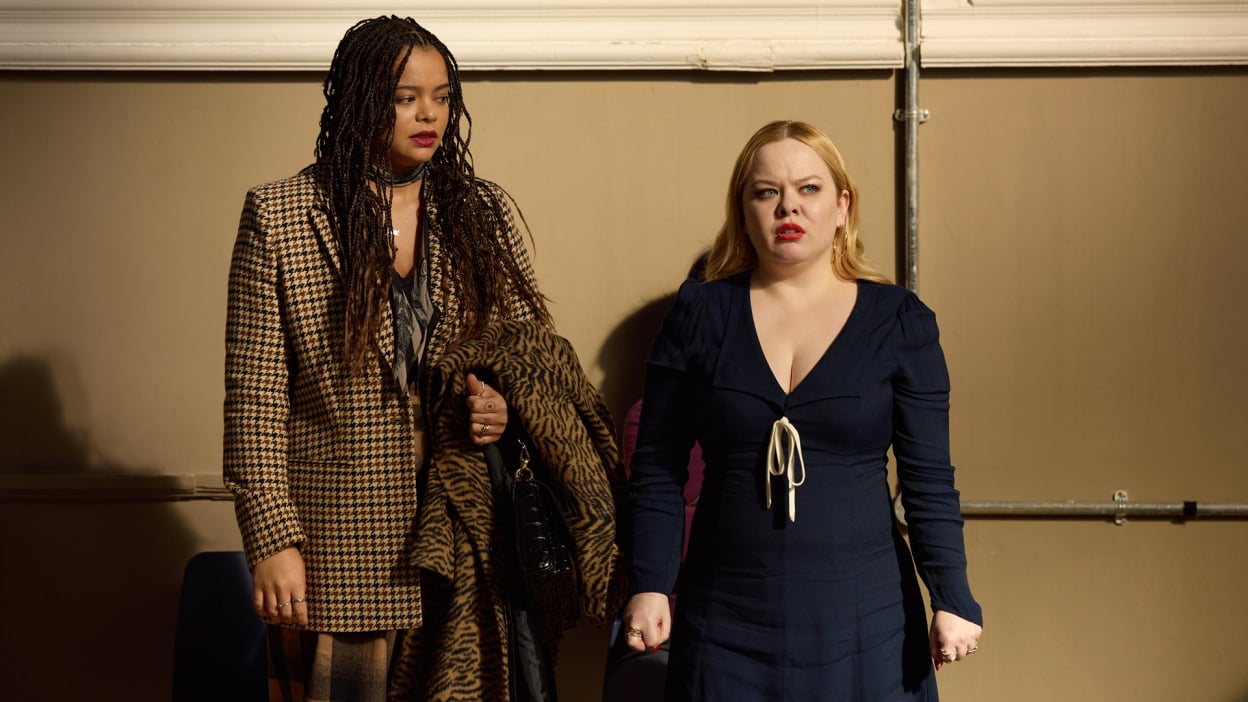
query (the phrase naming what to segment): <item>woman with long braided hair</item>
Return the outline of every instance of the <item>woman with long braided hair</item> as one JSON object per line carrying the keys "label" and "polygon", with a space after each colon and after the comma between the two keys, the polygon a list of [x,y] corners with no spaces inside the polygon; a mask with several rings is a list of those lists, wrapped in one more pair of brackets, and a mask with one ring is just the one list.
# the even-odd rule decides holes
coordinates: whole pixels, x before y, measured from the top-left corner
{"label": "woman with long braided hair", "polygon": [[[336,50],[324,87],[325,100],[313,164],[290,178],[253,188],[247,195],[231,265],[226,343],[224,468],[254,579],[255,609],[270,626],[270,692],[273,699],[384,700],[401,632],[422,624],[421,578],[412,563],[412,537],[417,518],[417,476],[430,450],[423,406],[425,368],[497,320],[529,320],[549,328],[550,317],[534,279],[514,202],[499,186],[475,177],[468,146],[471,125],[455,60],[441,41],[410,18],[378,17],[349,28]],[[496,387],[467,374],[467,440],[477,447],[495,443],[508,426],[508,405]]]}

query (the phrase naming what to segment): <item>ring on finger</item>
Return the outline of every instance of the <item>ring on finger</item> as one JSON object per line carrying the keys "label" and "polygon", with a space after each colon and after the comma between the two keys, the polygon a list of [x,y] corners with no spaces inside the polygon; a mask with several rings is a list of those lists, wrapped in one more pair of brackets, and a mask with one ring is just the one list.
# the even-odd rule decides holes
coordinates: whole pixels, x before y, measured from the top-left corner
{"label": "ring on finger", "polygon": [[967,654],[975,653],[978,649],[978,645],[977,644],[969,649],[968,648]]}
{"label": "ring on finger", "polygon": [[631,626],[626,629],[625,634],[627,638],[643,638],[644,634],[641,628],[633,626]]}
{"label": "ring on finger", "polygon": [[484,396],[488,386],[485,382],[481,382],[481,387],[479,392],[478,395],[480,397]]}
{"label": "ring on finger", "polygon": [[291,603],[294,604],[301,604],[306,602],[306,598],[292,598]]}
{"label": "ring on finger", "polygon": [[288,601],[283,603],[278,603],[276,606],[277,609],[280,610],[286,607],[290,606],[291,603],[292,602]]}
{"label": "ring on finger", "polygon": [[487,436],[489,430],[491,425],[487,423],[483,423],[478,433],[478,436],[483,438],[483,437]]}

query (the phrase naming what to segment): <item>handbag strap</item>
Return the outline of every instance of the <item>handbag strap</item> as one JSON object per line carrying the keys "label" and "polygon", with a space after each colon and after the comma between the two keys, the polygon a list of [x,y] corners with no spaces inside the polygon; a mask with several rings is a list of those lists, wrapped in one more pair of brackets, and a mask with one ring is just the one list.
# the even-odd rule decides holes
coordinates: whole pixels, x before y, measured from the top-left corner
{"label": "handbag strap", "polygon": [[516,439],[519,449],[519,459],[520,463],[513,475],[514,480],[519,481],[532,480],[534,476],[532,470],[529,466],[530,462],[530,455],[526,445],[521,440]]}

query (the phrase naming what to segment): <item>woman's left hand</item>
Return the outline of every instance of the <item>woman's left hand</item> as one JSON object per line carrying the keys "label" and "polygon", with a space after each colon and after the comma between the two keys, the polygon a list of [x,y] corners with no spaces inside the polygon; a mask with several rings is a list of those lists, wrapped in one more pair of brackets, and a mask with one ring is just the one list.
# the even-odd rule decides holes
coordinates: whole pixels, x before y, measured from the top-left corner
{"label": "woman's left hand", "polygon": [[982,633],[982,627],[947,611],[937,610],[933,616],[930,632],[929,647],[937,671],[945,664],[958,661],[977,651],[979,639]]}
{"label": "woman's left hand", "polygon": [[470,439],[480,447],[498,441],[507,425],[508,417],[507,405],[500,393],[494,388],[479,380],[473,373],[468,373],[466,385],[470,394],[467,399]]}

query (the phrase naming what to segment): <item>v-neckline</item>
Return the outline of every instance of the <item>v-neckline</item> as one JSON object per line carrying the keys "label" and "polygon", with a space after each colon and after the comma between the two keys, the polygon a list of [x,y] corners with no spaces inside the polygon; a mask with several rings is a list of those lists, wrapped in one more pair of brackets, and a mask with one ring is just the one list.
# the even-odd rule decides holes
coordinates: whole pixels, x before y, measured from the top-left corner
{"label": "v-neckline", "polygon": [[858,314],[861,304],[863,287],[861,280],[855,280],[854,300],[849,313],[842,327],[829,343],[811,369],[788,391],[773,371],[763,349],[753,311],[753,305],[748,277],[744,286],[746,314],[755,349],[774,386],[787,401],[821,368],[848,330]]}

